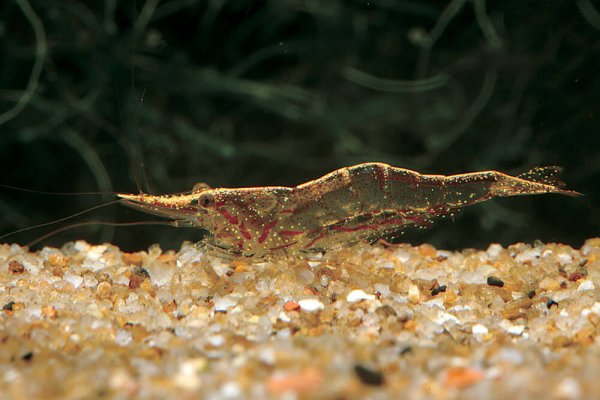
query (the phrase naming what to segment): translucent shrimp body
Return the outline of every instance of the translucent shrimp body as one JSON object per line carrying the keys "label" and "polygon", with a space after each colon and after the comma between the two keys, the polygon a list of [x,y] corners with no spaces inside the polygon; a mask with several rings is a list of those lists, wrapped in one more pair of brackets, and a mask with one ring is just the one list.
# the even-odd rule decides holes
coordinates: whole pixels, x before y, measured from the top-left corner
{"label": "translucent shrimp body", "polygon": [[210,233],[204,240],[206,245],[231,255],[259,258],[276,254],[294,254],[305,252],[325,251],[346,246],[361,241],[388,237],[410,225],[427,226],[434,217],[454,213],[463,207],[499,196],[507,196],[555,193],[576,196],[580,193],[562,189],[563,184],[556,178],[561,169],[557,167],[539,167],[515,177],[496,171],[487,171],[448,176],[423,174],[381,163],[366,163],[334,171],[318,179],[293,187],[212,188],[202,185],[189,193],[174,195],[118,194],[124,203],[147,212],[172,219],[175,226],[188,226],[202,228]]}

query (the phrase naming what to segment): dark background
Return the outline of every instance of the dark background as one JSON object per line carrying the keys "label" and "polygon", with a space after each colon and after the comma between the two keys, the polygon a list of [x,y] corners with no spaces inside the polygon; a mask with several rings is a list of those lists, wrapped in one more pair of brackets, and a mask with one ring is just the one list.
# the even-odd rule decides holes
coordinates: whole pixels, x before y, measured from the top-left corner
{"label": "dark background", "polygon": [[[569,187],[587,194],[582,199],[555,195],[501,199],[470,207],[454,219],[443,220],[426,230],[411,230],[401,239],[411,243],[429,242],[443,248],[486,247],[490,242],[553,241],[580,246],[585,238],[599,235],[600,119],[600,4],[594,0],[425,1],[421,0],[323,1],[282,0],[58,1],[9,0],[0,3],[0,183],[41,191],[64,192],[110,191],[138,192],[132,170],[145,179],[144,190],[154,193],[187,191],[200,180],[217,187],[293,185],[315,178],[337,168],[368,161],[380,161],[426,173],[450,174],[490,169],[516,174],[538,165],[563,165]],[[54,196],[0,189],[0,232],[5,233],[61,218],[110,199],[105,196]],[[162,227],[95,227],[78,227],[42,241],[55,246],[69,240],[110,241],[128,250],[143,249],[154,243],[177,249],[181,241],[202,238],[200,230]],[[117,205],[77,217],[72,222],[104,220],[122,222],[155,219]],[[53,226],[29,230],[1,240],[24,244],[69,223],[64,221]]]}

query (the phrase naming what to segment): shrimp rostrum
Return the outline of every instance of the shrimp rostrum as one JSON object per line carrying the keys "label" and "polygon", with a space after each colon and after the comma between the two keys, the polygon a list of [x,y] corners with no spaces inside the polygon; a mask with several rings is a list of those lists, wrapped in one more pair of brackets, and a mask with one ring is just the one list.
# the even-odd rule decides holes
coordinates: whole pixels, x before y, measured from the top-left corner
{"label": "shrimp rostrum", "polygon": [[551,193],[578,196],[577,192],[563,189],[563,184],[558,179],[559,167],[538,167],[516,177],[496,171],[487,171],[446,176],[425,174],[380,163],[365,163],[334,171],[318,179],[293,187],[210,188],[207,184],[197,184],[191,192],[173,195],[118,194],[124,203],[149,213],[172,219],[173,225],[202,228],[209,231],[202,243],[224,254],[258,258],[279,254],[296,254],[304,252],[321,252],[346,246],[361,241],[370,241],[390,236],[411,225],[426,226],[434,217],[452,214],[463,207],[497,197]]}

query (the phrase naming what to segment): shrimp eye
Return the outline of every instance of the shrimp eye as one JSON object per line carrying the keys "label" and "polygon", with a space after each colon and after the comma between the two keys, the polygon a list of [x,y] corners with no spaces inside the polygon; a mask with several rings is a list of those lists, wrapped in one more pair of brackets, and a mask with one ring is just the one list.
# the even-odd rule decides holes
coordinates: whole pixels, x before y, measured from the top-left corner
{"label": "shrimp eye", "polygon": [[215,200],[213,195],[209,194],[205,194],[201,196],[200,195],[199,201],[198,201],[201,206],[205,208],[212,207],[214,204]]}

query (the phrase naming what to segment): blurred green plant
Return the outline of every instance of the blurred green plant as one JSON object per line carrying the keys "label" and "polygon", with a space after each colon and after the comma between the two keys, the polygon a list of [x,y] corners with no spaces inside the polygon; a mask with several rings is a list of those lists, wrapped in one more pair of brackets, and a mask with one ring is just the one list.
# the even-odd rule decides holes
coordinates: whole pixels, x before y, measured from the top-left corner
{"label": "blurred green plant", "polygon": [[[2,169],[1,183],[45,191],[123,191],[180,192],[201,180],[216,186],[295,185],[343,166],[374,160],[431,173],[455,173],[487,169],[521,172],[535,165],[556,164],[565,166],[570,185],[588,195],[584,201],[556,197],[509,199],[471,208],[455,222],[445,221],[428,230],[407,233],[405,241],[427,241],[442,247],[463,247],[539,239],[579,245],[584,238],[598,234],[600,221],[598,209],[600,162],[598,127],[600,80],[596,79],[600,41],[598,10],[589,0],[487,2],[483,0],[421,1],[177,0],[128,2],[68,0],[59,2],[17,0],[0,3],[0,153]],[[103,201],[109,198],[47,196],[3,190],[0,194],[0,232],[7,232],[59,218]],[[138,249],[156,242],[175,248],[183,239],[199,239],[201,232],[154,227],[87,230],[88,226],[47,240],[44,244],[58,244],[71,239],[110,240],[126,249]],[[94,213],[84,220],[127,221],[146,218],[118,207]],[[24,243],[45,233],[34,229],[12,239]]]}

